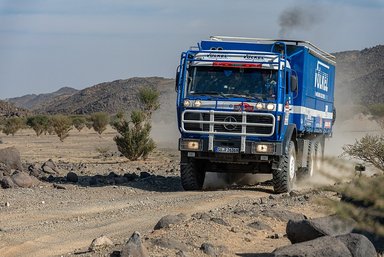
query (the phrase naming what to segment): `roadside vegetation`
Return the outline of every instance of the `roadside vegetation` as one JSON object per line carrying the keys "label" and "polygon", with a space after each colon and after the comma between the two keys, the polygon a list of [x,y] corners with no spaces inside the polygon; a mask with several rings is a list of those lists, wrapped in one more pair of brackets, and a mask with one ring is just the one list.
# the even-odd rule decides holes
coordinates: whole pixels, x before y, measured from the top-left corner
{"label": "roadside vegetation", "polygon": [[[119,112],[115,115],[110,115],[105,112],[99,112],[88,115],[46,115],[40,114],[29,116],[24,118],[18,117],[0,118],[0,131],[6,135],[14,135],[22,129],[29,128],[34,130],[35,134],[39,137],[45,135],[57,135],[62,143],[70,134],[69,133],[73,128],[80,132],[86,127],[93,130],[101,136],[110,124],[118,133],[114,139],[118,149],[124,157],[130,160],[145,159],[156,147],[155,143],[150,136],[151,128],[151,121],[152,113],[159,108],[159,92],[150,87],[144,87],[139,90],[137,97],[140,107],[130,113]],[[103,152],[102,148],[99,152]]]}
{"label": "roadside vegetation", "polygon": [[[380,125],[382,132],[378,135],[373,135],[367,134],[363,137],[352,144],[343,145],[343,153],[341,156],[358,163],[355,168],[355,174],[348,183],[337,183],[331,190],[336,191],[341,197],[341,201],[332,201],[328,202],[338,215],[345,218],[352,219],[357,222],[357,227],[361,230],[371,234],[375,238],[379,237],[384,238],[384,103],[367,106],[365,114]],[[374,174],[364,174],[365,166],[373,166],[378,171]]]}

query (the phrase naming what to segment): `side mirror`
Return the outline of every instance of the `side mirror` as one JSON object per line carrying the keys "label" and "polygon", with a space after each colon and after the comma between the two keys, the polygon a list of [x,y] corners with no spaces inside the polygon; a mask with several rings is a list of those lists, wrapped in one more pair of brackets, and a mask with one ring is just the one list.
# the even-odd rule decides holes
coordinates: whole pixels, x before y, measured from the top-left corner
{"label": "side mirror", "polygon": [[298,80],[297,76],[291,75],[291,90],[292,92],[296,92],[298,89]]}
{"label": "side mirror", "polygon": [[175,82],[175,91],[178,92],[179,79],[180,75],[180,66],[177,67]]}

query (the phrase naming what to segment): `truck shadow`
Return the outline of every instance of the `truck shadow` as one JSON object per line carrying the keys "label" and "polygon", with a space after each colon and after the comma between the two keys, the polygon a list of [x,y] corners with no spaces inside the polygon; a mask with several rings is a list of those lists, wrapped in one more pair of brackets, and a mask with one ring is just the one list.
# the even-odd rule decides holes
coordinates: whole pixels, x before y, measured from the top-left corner
{"label": "truck shadow", "polygon": [[[74,185],[84,187],[95,187],[118,186],[124,186],[147,191],[162,192],[175,192],[184,191],[181,184],[181,180],[179,175],[164,176],[151,174],[147,172],[143,172],[138,175],[134,173],[126,173],[121,175],[111,172],[106,175],[83,175],[71,177],[65,176],[50,176],[47,178],[42,179],[42,181],[50,183],[56,188],[61,189],[65,189],[67,185]],[[269,187],[268,183],[260,183],[256,185],[238,185],[234,184],[230,185],[220,185],[213,187],[204,187],[202,191],[233,190],[245,190],[261,192],[272,194],[273,190]]]}

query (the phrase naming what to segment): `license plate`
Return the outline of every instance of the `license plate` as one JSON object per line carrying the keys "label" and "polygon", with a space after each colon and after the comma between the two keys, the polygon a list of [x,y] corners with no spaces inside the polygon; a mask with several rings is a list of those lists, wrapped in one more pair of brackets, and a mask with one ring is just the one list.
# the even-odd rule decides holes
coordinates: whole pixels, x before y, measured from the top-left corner
{"label": "license plate", "polygon": [[220,153],[239,153],[239,148],[229,147],[215,147],[214,151]]}

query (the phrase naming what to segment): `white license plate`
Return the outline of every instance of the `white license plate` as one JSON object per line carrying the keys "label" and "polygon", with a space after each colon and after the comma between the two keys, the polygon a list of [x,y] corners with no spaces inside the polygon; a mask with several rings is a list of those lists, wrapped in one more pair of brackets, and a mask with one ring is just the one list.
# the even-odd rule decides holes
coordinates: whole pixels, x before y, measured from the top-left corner
{"label": "white license plate", "polygon": [[239,153],[239,148],[229,147],[215,147],[214,151],[220,153]]}

